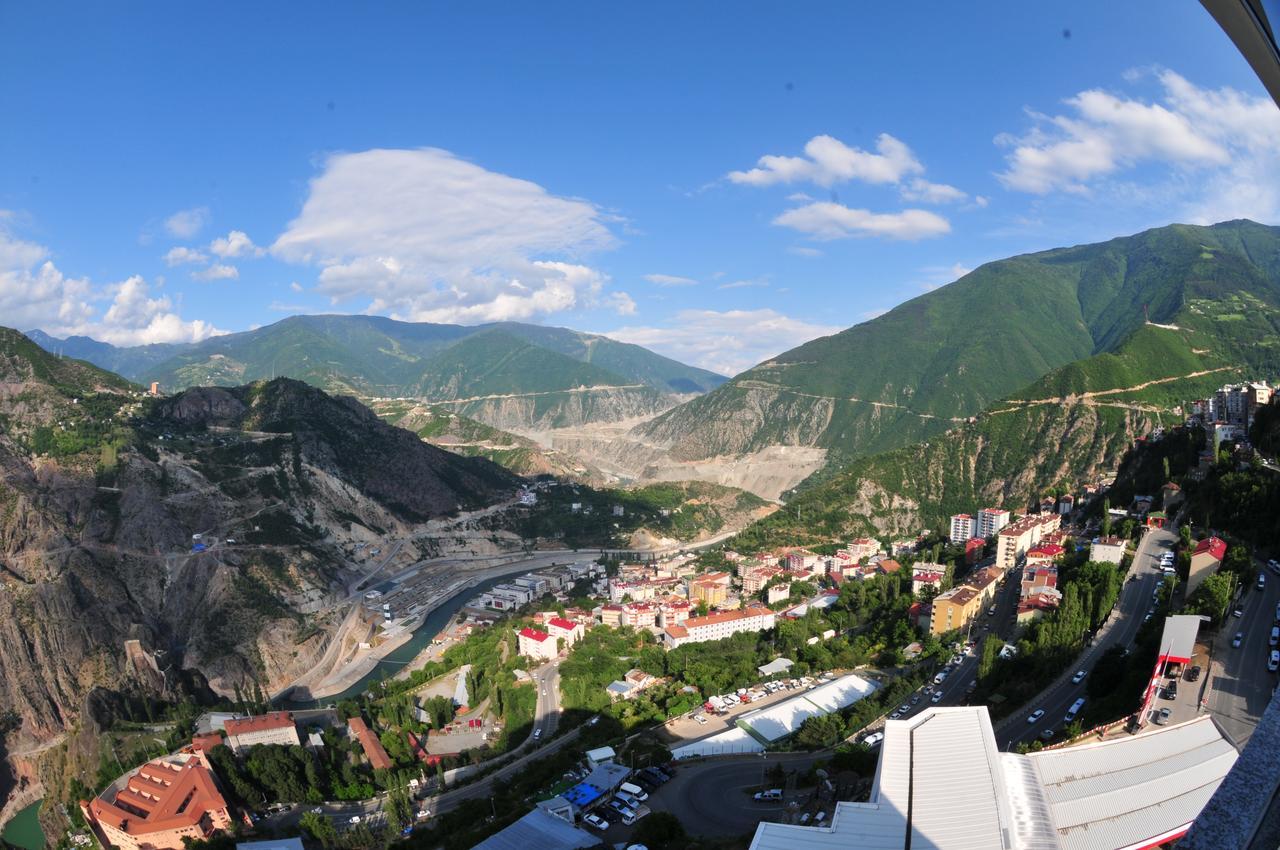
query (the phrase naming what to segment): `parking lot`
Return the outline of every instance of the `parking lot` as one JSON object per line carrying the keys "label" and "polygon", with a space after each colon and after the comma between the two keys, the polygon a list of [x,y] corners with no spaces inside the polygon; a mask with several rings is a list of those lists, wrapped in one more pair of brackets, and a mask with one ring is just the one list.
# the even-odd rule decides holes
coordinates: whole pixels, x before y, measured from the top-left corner
{"label": "parking lot", "polygon": [[[669,720],[658,732],[658,737],[670,749],[702,739],[734,727],[737,718],[748,712],[768,707],[833,678],[838,674],[831,672],[826,680],[807,677],[805,683],[798,679],[781,679],[778,683],[793,682],[791,687],[782,687],[771,694],[766,694],[749,703],[729,706],[724,712],[717,714],[707,712],[700,708],[694,712]],[[756,685],[751,690],[760,690],[764,685]],[[860,674],[873,679],[863,670]],[[703,717],[705,722],[697,721],[698,716]]]}

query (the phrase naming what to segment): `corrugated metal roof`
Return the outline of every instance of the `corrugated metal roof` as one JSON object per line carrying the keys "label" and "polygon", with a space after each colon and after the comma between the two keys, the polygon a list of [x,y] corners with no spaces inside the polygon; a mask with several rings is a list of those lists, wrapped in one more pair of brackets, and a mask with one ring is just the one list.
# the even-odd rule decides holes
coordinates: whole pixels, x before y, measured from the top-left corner
{"label": "corrugated metal roof", "polygon": [[1236,761],[1237,753],[1208,715],[1186,723],[1153,730],[1139,736],[1027,755],[1041,780],[1052,811],[1052,819],[1067,850],[1102,847],[1123,848],[1183,827],[1194,820]]}
{"label": "corrugated metal roof", "polygon": [[1166,617],[1160,644],[1160,655],[1170,658],[1186,661],[1191,660],[1199,627],[1202,621],[1199,615],[1175,615]]}

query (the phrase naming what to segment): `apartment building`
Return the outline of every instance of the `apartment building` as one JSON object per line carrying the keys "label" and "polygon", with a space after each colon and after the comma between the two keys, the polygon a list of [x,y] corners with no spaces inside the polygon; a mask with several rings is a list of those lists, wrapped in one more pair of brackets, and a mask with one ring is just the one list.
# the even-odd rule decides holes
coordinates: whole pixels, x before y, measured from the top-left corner
{"label": "apartment building", "polygon": [[976,527],[973,516],[967,514],[959,514],[951,516],[949,538],[952,543],[961,543],[973,537]]}
{"label": "apartment building", "polygon": [[527,627],[520,630],[518,634],[518,650],[520,655],[539,660],[550,660],[558,656],[558,645],[556,639],[547,633]]}
{"label": "apartment building", "polygon": [[940,563],[921,562],[912,565],[912,586],[913,594],[918,594],[926,589],[940,590],[944,578],[946,567]]}
{"label": "apartment building", "polygon": [[1227,551],[1227,544],[1221,539],[1213,536],[1199,541],[1191,556],[1189,574],[1184,594],[1188,599],[1204,580],[1219,569]]}
{"label": "apartment building", "polygon": [[977,517],[977,527],[975,536],[986,539],[996,535],[1010,522],[1011,516],[1008,510],[996,508],[984,508],[979,510]]}
{"label": "apartment building", "polygon": [[668,650],[686,644],[721,639],[745,631],[757,632],[773,628],[775,624],[775,613],[761,606],[753,605],[738,611],[714,613],[704,617],[690,617],[681,625],[668,626],[664,631],[664,644]]}
{"label": "apartment building", "polygon": [[997,548],[996,565],[1004,569],[1014,568],[1029,549],[1039,543],[1043,535],[1058,529],[1061,523],[1061,516],[1055,513],[1025,516],[1002,529],[997,536]]}
{"label": "apartment building", "polygon": [[549,619],[546,623],[547,632],[553,640],[558,639],[564,639],[564,647],[569,648],[584,636],[585,630],[583,624],[558,617]]}
{"label": "apartment building", "polygon": [[292,712],[279,711],[245,718],[229,719],[225,722],[226,743],[237,755],[252,746],[267,744],[289,745],[296,746],[301,744]]}
{"label": "apartment building", "polygon": [[1089,558],[1091,561],[1112,563],[1118,566],[1121,562],[1126,550],[1126,541],[1118,537],[1098,537],[1092,541]]}
{"label": "apartment building", "polygon": [[942,593],[933,599],[930,620],[930,635],[940,635],[952,630],[965,628],[975,618],[982,608],[982,597],[979,591],[972,587],[960,586]]}
{"label": "apartment building", "polygon": [[879,541],[872,538],[858,538],[850,542],[845,548],[856,563],[878,554],[881,548]]}

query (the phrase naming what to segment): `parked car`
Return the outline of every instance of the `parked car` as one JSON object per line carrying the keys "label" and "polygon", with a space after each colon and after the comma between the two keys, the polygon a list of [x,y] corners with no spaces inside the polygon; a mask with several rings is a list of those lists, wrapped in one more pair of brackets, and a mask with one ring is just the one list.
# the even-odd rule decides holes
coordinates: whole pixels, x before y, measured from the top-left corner
{"label": "parked car", "polygon": [[707,719],[703,714],[698,714],[693,718],[701,725],[707,723]]}
{"label": "parked car", "polygon": [[875,748],[884,740],[884,732],[876,732],[867,736],[862,742],[869,748]]}
{"label": "parked car", "polygon": [[642,802],[648,799],[648,794],[638,786],[628,782],[619,786],[619,790],[636,800]]}
{"label": "parked car", "polygon": [[1188,669],[1185,674],[1185,679],[1190,682],[1194,682],[1198,680],[1202,672],[1202,667],[1198,666],[1193,666]]}
{"label": "parked car", "polygon": [[1280,669],[1280,651],[1276,650],[1271,650],[1268,662],[1268,671],[1275,672]]}
{"label": "parked car", "polygon": [[1073,684],[1079,684],[1085,679],[1087,675],[1087,671],[1081,670],[1076,672],[1073,676],[1071,680]]}
{"label": "parked car", "polygon": [[943,692],[939,691],[933,695],[931,699],[931,703],[936,704],[942,700],[944,696]]}
{"label": "parked car", "polygon": [[609,808],[611,808],[625,819],[630,818],[634,819],[635,815],[635,811],[623,801],[619,799],[615,799],[609,802]]}
{"label": "parked car", "polygon": [[1236,648],[1240,647],[1243,641],[1243,632],[1237,631],[1232,640],[1232,646]]}
{"label": "parked car", "polygon": [[1154,717],[1154,722],[1159,725],[1164,725],[1168,723],[1171,715],[1171,710],[1166,707],[1159,710]]}
{"label": "parked car", "polygon": [[1162,696],[1168,700],[1176,700],[1177,696],[1177,680],[1173,679],[1163,690]]}
{"label": "parked car", "polygon": [[753,796],[754,801],[773,801],[782,799],[782,790],[777,788],[756,792]]}
{"label": "parked car", "polygon": [[1039,738],[1043,741],[1047,742],[1053,739],[1057,733],[1053,728],[1048,728],[1039,733]]}
{"label": "parked car", "polygon": [[1027,723],[1033,725],[1039,721],[1045,714],[1045,709],[1038,709],[1027,717]]}
{"label": "parked car", "polygon": [[588,813],[583,818],[583,822],[601,831],[606,831],[609,827],[609,823],[603,818],[598,815]]}
{"label": "parked car", "polygon": [[1241,618],[1243,617],[1243,610],[1242,606],[1237,606],[1233,609],[1232,614],[1234,617]]}

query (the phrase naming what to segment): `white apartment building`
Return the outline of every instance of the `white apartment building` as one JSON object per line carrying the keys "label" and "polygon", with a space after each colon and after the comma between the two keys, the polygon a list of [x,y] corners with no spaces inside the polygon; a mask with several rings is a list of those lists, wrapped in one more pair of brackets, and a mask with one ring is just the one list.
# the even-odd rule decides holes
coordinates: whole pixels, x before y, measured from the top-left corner
{"label": "white apartment building", "polygon": [[1037,544],[1044,535],[1057,530],[1061,523],[1061,517],[1058,513],[1042,514],[1025,516],[1001,530],[997,536],[998,543],[996,565],[1002,569],[1010,569],[1016,566],[1019,560],[1031,548]]}
{"label": "white apartment building", "polygon": [[525,627],[518,634],[518,650],[520,655],[534,659],[547,660],[555,658],[558,653],[558,644],[556,639],[548,633]]}
{"label": "white apartment building", "polygon": [[245,718],[229,719],[225,721],[224,730],[227,736],[226,743],[234,752],[239,753],[252,746],[268,744],[288,745],[297,746],[301,743],[292,713],[284,711],[280,711]]}
{"label": "white apartment building", "polygon": [[738,611],[722,612],[702,617],[689,617],[683,625],[669,626],[664,630],[664,644],[668,650],[685,644],[723,639],[737,633],[746,631],[757,632],[773,628],[775,624],[775,613],[766,608],[753,606]]}
{"label": "white apartment building", "polygon": [[949,538],[952,543],[963,543],[974,536],[975,526],[974,520],[972,516],[967,514],[958,514],[951,517]]}
{"label": "white apartment building", "polygon": [[1011,515],[1008,510],[996,508],[984,508],[979,510],[977,517],[977,532],[975,536],[987,539],[999,533],[1011,521]]}

